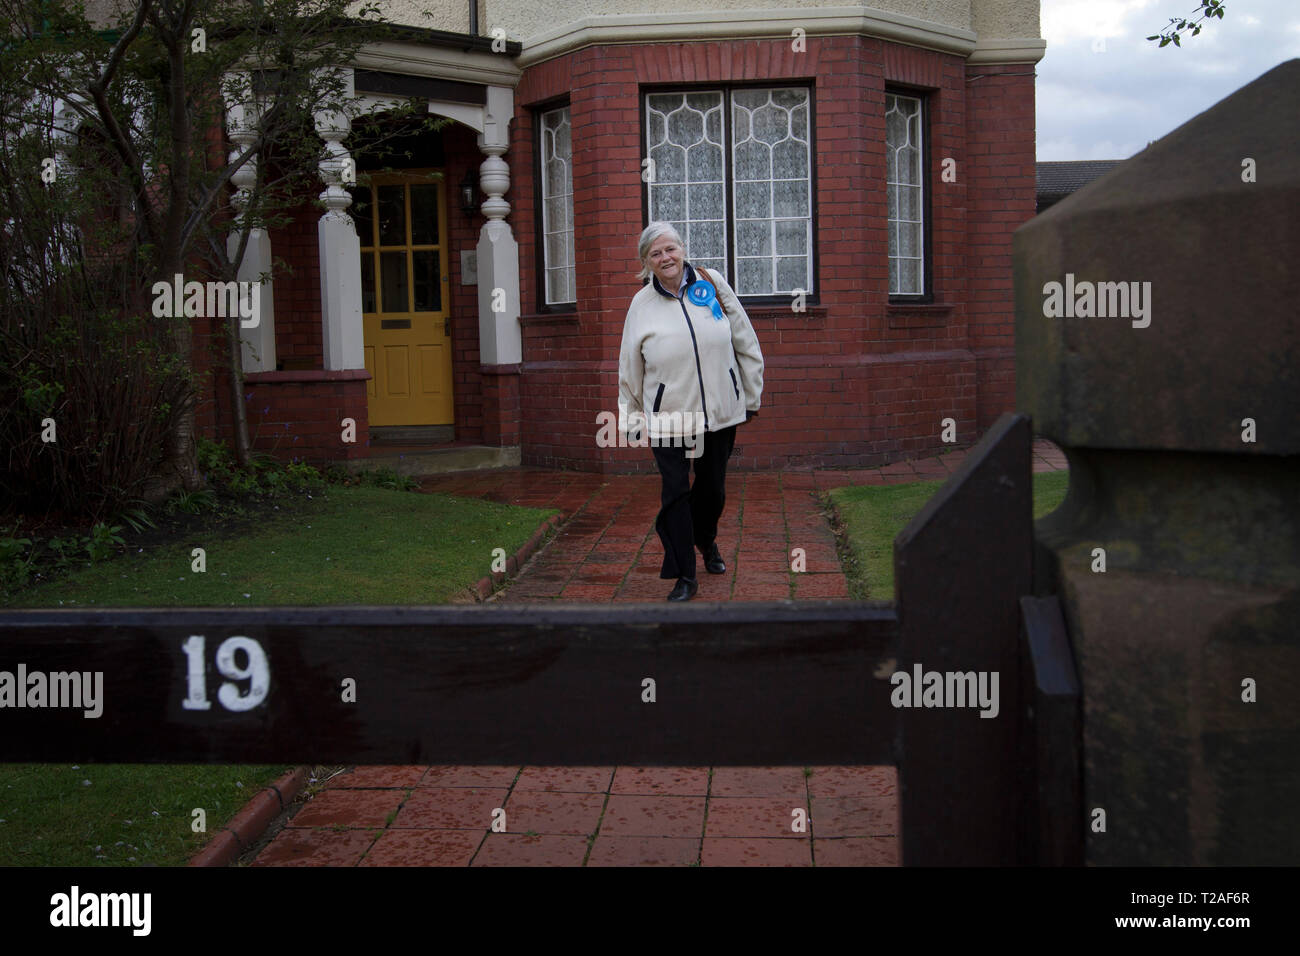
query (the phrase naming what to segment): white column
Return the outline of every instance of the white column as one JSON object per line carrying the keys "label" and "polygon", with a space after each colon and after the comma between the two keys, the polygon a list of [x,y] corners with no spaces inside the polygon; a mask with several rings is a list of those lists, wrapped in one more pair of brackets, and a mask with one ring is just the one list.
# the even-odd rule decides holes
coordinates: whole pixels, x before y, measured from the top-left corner
{"label": "white column", "polygon": [[477,251],[480,339],[480,362],[489,365],[518,363],[522,360],[521,333],[519,322],[520,306],[518,247],[509,224],[505,220],[511,205],[502,197],[509,187],[509,167],[501,157],[509,150],[508,126],[513,114],[513,92],[510,88],[490,86],[487,91],[487,103],[484,109],[484,130],[478,137],[478,145],[486,157],[480,166],[480,187],[488,195],[481,208],[487,220],[481,230]]}
{"label": "white column", "polygon": [[[271,244],[266,228],[254,226],[250,229],[243,259],[237,269],[237,281],[260,282],[259,309],[253,325],[245,327],[242,321],[240,335],[243,372],[274,371],[277,364],[275,337],[273,284],[269,277],[272,269]],[[227,121],[228,135],[234,145],[229,156],[233,162],[255,139],[255,125],[258,119],[258,107],[251,88],[251,77],[245,73],[231,75],[227,88]],[[231,177],[235,192],[231,200],[236,212],[236,223],[227,240],[227,255],[233,262],[238,250],[244,215],[257,174],[255,155]]]}
{"label": "white column", "polygon": [[[364,365],[361,282],[359,242],[353,221],[345,210],[352,200],[345,186],[355,183],[355,170],[351,156],[341,141],[350,133],[351,123],[347,115],[339,111],[322,111],[315,114],[315,130],[324,139],[327,156],[320,161],[320,173],[326,187],[319,197],[327,208],[318,225],[318,245],[320,265],[324,363],[325,370],[362,369]],[[345,86],[344,95],[349,99],[355,95],[352,69],[340,70]]]}
{"label": "white column", "polygon": [[56,179],[75,173],[69,162],[67,154],[77,137],[81,116],[74,104],[85,106],[90,102],[83,96],[72,92],[67,98],[56,98],[53,103],[53,123],[51,135],[55,150],[55,159]]}

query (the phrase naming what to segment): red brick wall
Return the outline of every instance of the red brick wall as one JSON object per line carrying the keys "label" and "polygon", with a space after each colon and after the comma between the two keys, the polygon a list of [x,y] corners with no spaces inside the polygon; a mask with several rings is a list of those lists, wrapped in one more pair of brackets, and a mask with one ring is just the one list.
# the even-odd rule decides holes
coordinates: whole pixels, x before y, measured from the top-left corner
{"label": "red brick wall", "polygon": [[[517,440],[496,442],[486,436],[487,418],[499,419],[499,412],[485,392],[488,380],[496,376],[486,376],[480,370],[477,285],[462,285],[461,251],[475,249],[484,217],[477,210],[468,217],[460,208],[460,184],[471,167],[476,174],[485,155],[477,147],[475,131],[458,123],[452,123],[441,130],[444,146],[448,228],[450,243],[448,262],[450,271],[454,422],[456,440],[473,443],[515,445]],[[509,410],[510,420],[517,422],[517,404]],[[480,191],[477,196],[480,203],[485,197]]]}
{"label": "red brick wall", "polygon": [[[331,372],[315,371],[252,373],[246,376],[241,398],[245,406],[252,449],[271,453],[283,461],[304,460],[315,462],[369,457],[366,381],[354,372]],[[225,369],[214,366],[209,372],[198,414],[199,433],[232,446],[235,427]],[[343,442],[343,419],[351,417],[356,423],[354,444]]]}
{"label": "red brick wall", "polygon": [[[635,244],[644,221],[641,185],[640,84],[814,80],[818,304],[800,316],[787,310],[749,309],[767,363],[762,415],[739,431],[734,464],[739,467],[875,464],[901,457],[942,452],[941,419],[955,419],[959,444],[967,444],[1014,402],[1010,235],[1034,210],[1034,145],[1032,77],[983,78],[968,84],[968,73],[1024,71],[1020,68],[967,69],[965,59],[865,37],[808,38],[806,52],[794,52],[788,39],[590,47],[528,69],[517,91],[511,161],[511,222],[520,245],[524,350],[522,389],[524,463],[612,471],[654,469],[646,449],[599,449],[595,443],[597,413],[617,410],[617,356],[627,305],[637,290]],[[934,303],[926,306],[890,306],[883,104],[887,86],[915,87],[927,96]],[[539,317],[534,262],[534,108],[568,94],[573,130],[577,281],[577,315]],[[956,160],[957,181],[944,183],[943,159]]]}
{"label": "red brick wall", "polygon": [[229,420],[229,404],[225,354],[228,350],[219,320],[203,318],[193,320],[191,357],[197,380],[197,401],[195,411],[195,425],[197,433],[215,439]]}
{"label": "red brick wall", "polygon": [[969,129],[970,183],[968,190],[971,220],[978,224],[969,237],[971,345],[978,358],[978,399],[980,428],[987,428],[1002,412],[1015,407],[1014,316],[1012,294],[1011,235],[1017,227],[1035,215],[1036,164],[1034,79],[1031,66],[969,67],[967,103]]}
{"label": "red brick wall", "polygon": [[520,366],[516,364],[507,366],[483,367],[481,374],[483,402],[483,430],[484,442],[491,446],[515,446],[520,444],[521,437],[520,404]]}
{"label": "red brick wall", "polygon": [[[296,459],[318,464],[326,461],[369,457],[369,436],[366,411],[366,380],[355,371],[327,371],[253,373],[248,376],[245,391],[250,438],[254,450],[268,452],[285,461]],[[355,421],[355,441],[345,443],[343,422],[347,417]]]}
{"label": "red brick wall", "polygon": [[309,368],[320,369],[323,363],[323,331],[321,319],[321,288],[318,243],[318,223],[323,210],[312,204],[313,194],[292,212],[292,222],[270,232],[272,258],[283,259],[290,271],[277,271],[274,287],[277,367],[292,369],[306,364]]}

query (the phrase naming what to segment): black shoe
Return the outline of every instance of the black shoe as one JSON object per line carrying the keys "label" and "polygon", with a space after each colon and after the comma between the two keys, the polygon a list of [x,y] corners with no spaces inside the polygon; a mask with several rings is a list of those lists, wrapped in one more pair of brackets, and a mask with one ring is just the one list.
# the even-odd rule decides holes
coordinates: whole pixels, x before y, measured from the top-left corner
{"label": "black shoe", "polygon": [[706,569],[709,573],[716,574],[722,574],[726,573],[726,566],[715,542],[704,555],[704,561]]}
{"label": "black shoe", "polygon": [[695,579],[679,578],[677,583],[666,599],[677,602],[689,600],[698,592],[698,584]]}

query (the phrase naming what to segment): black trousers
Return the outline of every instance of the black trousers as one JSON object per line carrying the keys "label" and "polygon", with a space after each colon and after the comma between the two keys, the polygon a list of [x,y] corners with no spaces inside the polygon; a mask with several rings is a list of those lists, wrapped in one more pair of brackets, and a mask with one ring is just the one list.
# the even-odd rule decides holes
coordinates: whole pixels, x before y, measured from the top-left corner
{"label": "black trousers", "polygon": [[[725,429],[704,433],[701,453],[696,459],[687,458],[685,447],[651,447],[662,478],[661,508],[654,525],[666,551],[660,575],[663,579],[696,578],[696,548],[704,555],[716,539],[718,522],[725,505],[725,483],[727,462],[734,448],[736,425]],[[694,487],[690,483],[691,461],[696,469]]]}

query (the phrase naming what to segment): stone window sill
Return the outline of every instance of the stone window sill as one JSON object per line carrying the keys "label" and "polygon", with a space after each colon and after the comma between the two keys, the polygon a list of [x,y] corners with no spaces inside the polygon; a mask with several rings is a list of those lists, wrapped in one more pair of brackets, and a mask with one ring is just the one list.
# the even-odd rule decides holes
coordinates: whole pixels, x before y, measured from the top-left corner
{"label": "stone window sill", "polygon": [[942,327],[949,323],[955,307],[949,303],[910,304],[891,303],[886,306],[886,315],[888,327],[894,329]]}

